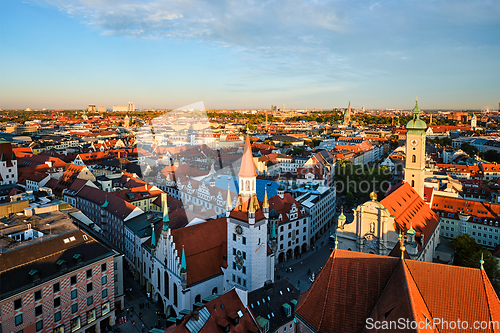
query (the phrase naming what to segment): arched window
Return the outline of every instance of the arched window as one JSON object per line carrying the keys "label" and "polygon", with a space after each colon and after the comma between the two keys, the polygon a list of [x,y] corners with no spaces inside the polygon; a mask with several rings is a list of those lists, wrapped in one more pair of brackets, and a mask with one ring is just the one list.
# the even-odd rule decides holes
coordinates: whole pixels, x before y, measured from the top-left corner
{"label": "arched window", "polygon": [[201,303],[201,296],[199,293],[195,298],[195,303]]}
{"label": "arched window", "polygon": [[157,283],[158,287],[158,289],[161,293],[161,279],[160,270],[158,267],[157,271],[158,285]]}
{"label": "arched window", "polygon": [[169,277],[167,272],[165,270],[164,275],[164,294],[167,299],[169,299]]}
{"label": "arched window", "polygon": [[218,293],[218,289],[216,286],[212,291],[212,295],[214,295]]}
{"label": "arched window", "polygon": [[245,189],[246,191],[250,191],[250,182],[247,180],[245,183]]}
{"label": "arched window", "polygon": [[176,308],[178,305],[178,292],[177,288],[178,290],[177,284],[174,283],[173,286],[173,290],[174,296],[173,294],[174,299],[173,303]]}
{"label": "arched window", "polygon": [[412,163],[415,163],[416,161],[416,155],[412,155]]}

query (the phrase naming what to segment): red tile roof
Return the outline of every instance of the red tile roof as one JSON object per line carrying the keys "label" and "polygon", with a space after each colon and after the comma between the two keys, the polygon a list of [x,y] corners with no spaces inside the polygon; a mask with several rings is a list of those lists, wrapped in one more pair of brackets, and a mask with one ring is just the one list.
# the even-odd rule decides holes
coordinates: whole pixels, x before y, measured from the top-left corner
{"label": "red tile roof", "polygon": [[227,267],[227,259],[225,259],[227,255],[227,219],[223,217],[194,225],[172,230],[172,233],[178,255],[182,255],[182,245],[184,248],[186,257],[187,277],[187,284],[190,285],[223,273],[221,267]]}
{"label": "red tile roof", "polygon": [[[204,306],[210,314],[210,316],[207,321],[198,332],[201,333],[220,333],[227,332],[224,327],[229,326],[229,332],[239,333],[258,332],[259,328],[247,308],[242,303],[234,288],[224,294],[205,304]],[[192,319],[193,314],[191,313],[184,318],[183,321],[171,332],[180,333],[192,333],[186,326],[187,322]],[[243,315],[240,319],[237,313],[240,309]],[[235,318],[239,318],[238,323],[235,327]],[[202,309],[201,306],[198,310]]]}
{"label": "red tile roof", "polygon": [[[391,214],[395,216],[395,223],[394,227],[397,233],[400,229],[404,233],[412,226],[416,233],[417,242],[419,241],[422,233],[424,233],[424,241],[426,242],[430,237],[436,227],[438,226],[439,218],[432,210],[414,190],[408,183],[404,183],[400,186],[380,202],[384,207],[388,209]],[[419,244],[420,247],[425,244]]]}
{"label": "red tile roof", "polygon": [[[478,269],[409,260],[335,249],[316,280],[307,292],[303,293],[295,313],[297,317],[318,332],[341,332],[345,333],[366,331],[366,319],[371,318],[375,320],[397,320],[401,318],[425,322],[437,319],[449,321],[467,321],[471,326],[474,321],[500,321],[500,302],[483,270]],[[456,332],[443,326],[437,326],[438,332]],[[498,330],[487,329],[480,332],[498,332]],[[403,332],[394,329],[387,332]]]}

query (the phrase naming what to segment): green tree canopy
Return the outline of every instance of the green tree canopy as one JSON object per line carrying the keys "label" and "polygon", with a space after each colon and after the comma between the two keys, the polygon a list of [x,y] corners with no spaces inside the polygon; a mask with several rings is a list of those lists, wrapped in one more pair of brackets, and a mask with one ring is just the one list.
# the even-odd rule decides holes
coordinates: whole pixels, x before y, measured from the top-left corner
{"label": "green tree canopy", "polygon": [[484,264],[483,266],[485,271],[493,286],[496,290],[500,289],[500,271],[498,266],[499,260],[488,251],[476,242],[474,238],[467,234],[463,234],[452,240],[451,244],[455,251],[454,265],[475,268],[480,268],[481,255],[483,256]]}

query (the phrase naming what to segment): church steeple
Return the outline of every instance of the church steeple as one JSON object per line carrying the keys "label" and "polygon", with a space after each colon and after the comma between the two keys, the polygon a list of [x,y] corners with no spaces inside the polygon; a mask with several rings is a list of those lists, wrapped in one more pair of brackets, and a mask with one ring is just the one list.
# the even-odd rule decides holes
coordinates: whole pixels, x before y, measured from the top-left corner
{"label": "church steeple", "polygon": [[239,194],[243,197],[252,197],[256,190],[256,178],[257,174],[254,166],[252,153],[250,141],[247,135],[245,142],[244,152],[242,157],[240,170],[238,174],[239,180]]}
{"label": "church steeple", "polygon": [[228,217],[232,209],[232,201],[231,199],[230,188],[228,184],[227,198],[226,201],[226,216]]}
{"label": "church steeple", "polygon": [[167,195],[166,193],[162,193],[161,196],[161,200],[163,215],[163,224],[162,233],[166,233],[169,227],[169,215],[167,201]]}

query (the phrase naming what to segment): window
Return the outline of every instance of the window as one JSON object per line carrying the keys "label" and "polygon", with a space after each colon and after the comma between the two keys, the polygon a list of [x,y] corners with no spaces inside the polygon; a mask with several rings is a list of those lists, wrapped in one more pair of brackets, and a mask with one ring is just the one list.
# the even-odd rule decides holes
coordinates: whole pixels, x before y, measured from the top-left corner
{"label": "window", "polygon": [[103,299],[107,297],[108,295],[108,289],[106,288],[102,290],[102,297]]}
{"label": "window", "polygon": [[14,309],[17,310],[21,308],[22,306],[22,298],[17,298],[19,299],[14,300]]}
{"label": "window", "polygon": [[87,311],[87,323],[89,323],[93,322],[96,318],[96,310],[94,309]]}
{"label": "window", "polygon": [[56,297],[55,299],[54,297],[53,305],[54,303],[54,308],[56,308],[60,306],[61,304],[61,299],[60,297]]}
{"label": "window", "polygon": [[58,282],[59,283],[55,283],[53,286],[53,293],[56,293],[60,291],[60,283]]}
{"label": "window", "polygon": [[56,327],[53,331],[53,333],[64,333],[64,325],[60,325],[62,326]]}
{"label": "window", "polygon": [[71,291],[71,298],[72,300],[76,298],[77,298],[77,293],[78,295],[77,291],[79,290],[75,289]]}
{"label": "window", "polygon": [[36,317],[41,315],[43,312],[43,306],[41,305],[39,305],[35,307],[35,315]]}
{"label": "window", "polygon": [[107,276],[102,276],[101,281],[103,286],[104,285],[107,283]]}
{"label": "window", "polygon": [[75,275],[73,276],[71,276],[70,281],[70,283],[72,286],[76,284],[77,282],[77,276]]}
{"label": "window", "polygon": [[36,328],[36,332],[37,332],[43,329],[43,320],[38,320],[40,321],[37,321],[35,326]]}
{"label": "window", "polygon": [[92,303],[93,305],[93,296],[91,296],[87,298],[87,306],[91,305]]}
{"label": "window", "polygon": [[233,241],[236,241],[236,234],[233,233]]}
{"label": "window", "polygon": [[57,322],[61,320],[61,311],[59,311],[55,313],[54,316],[54,322]]}
{"label": "window", "polygon": [[102,314],[103,316],[108,313],[109,313],[110,309],[110,304],[108,300],[107,302],[103,303],[102,306]]}
{"label": "window", "polygon": [[246,245],[246,237],[242,237],[242,244],[245,245]]}
{"label": "window", "polygon": [[91,282],[87,284],[87,292],[89,292],[93,290],[93,283]]}
{"label": "window", "polygon": [[245,261],[246,259],[246,252],[243,252],[242,255],[242,257]]}
{"label": "window", "polygon": [[16,326],[22,324],[23,322],[23,315],[22,313],[16,316],[15,317],[15,324]]}
{"label": "window", "polygon": [[71,310],[72,314],[76,313],[77,311],[78,313],[78,303],[74,303],[73,305],[72,303]]}
{"label": "window", "polygon": [[71,332],[73,332],[79,329],[80,329],[81,325],[80,318],[79,316],[77,317],[72,319],[70,323],[71,323]]}
{"label": "window", "polygon": [[42,290],[37,290],[39,291],[34,292],[34,299],[35,301],[39,301],[42,297]]}
{"label": "window", "polygon": [[92,269],[90,269],[86,271],[86,274],[87,278],[91,278],[92,276]]}
{"label": "window", "polygon": [[246,274],[246,268],[244,265],[242,268],[242,273],[245,274]]}
{"label": "window", "polygon": [[101,266],[101,272],[105,272],[107,270],[107,266],[106,263],[103,263]]}

